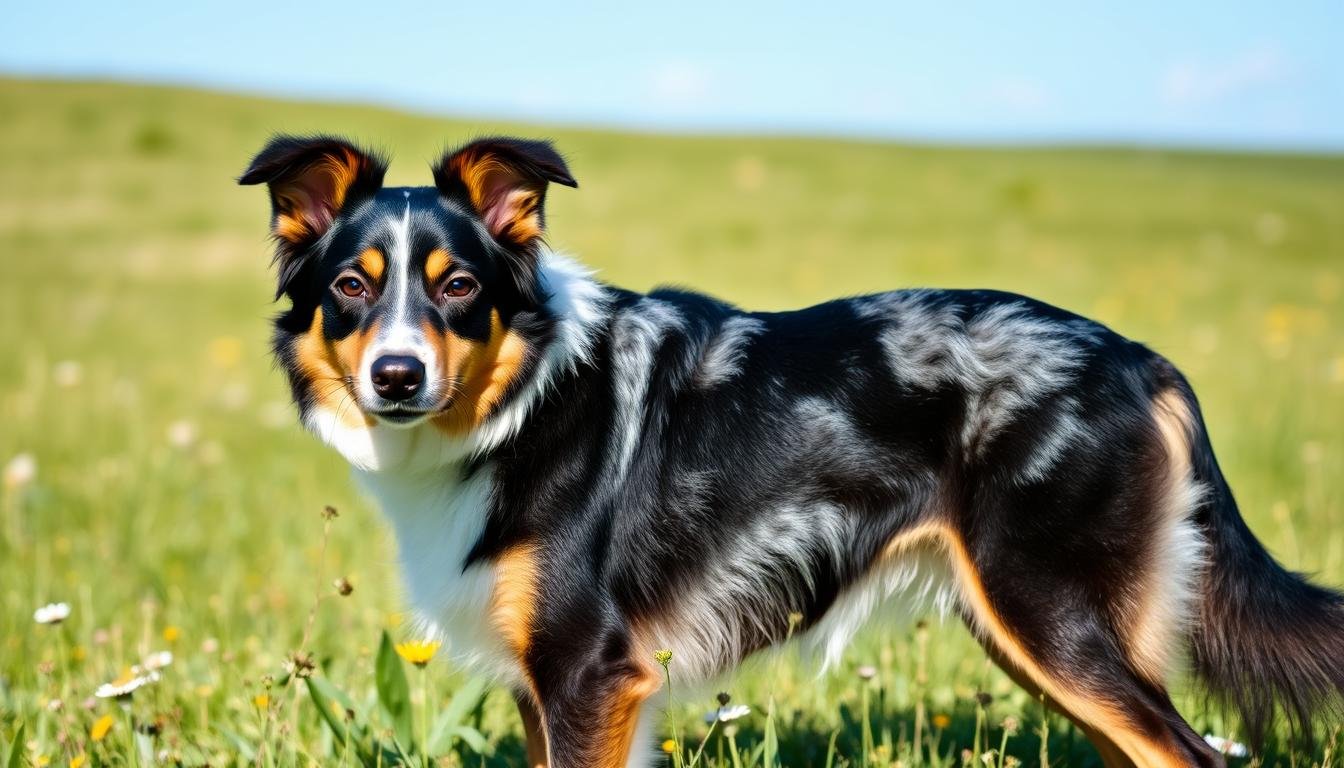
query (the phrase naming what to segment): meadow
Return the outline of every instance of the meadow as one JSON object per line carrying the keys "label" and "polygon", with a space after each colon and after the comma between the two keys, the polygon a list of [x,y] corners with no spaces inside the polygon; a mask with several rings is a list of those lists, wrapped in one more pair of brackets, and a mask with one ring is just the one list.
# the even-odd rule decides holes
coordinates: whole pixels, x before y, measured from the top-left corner
{"label": "meadow", "polygon": [[[0,765],[522,765],[521,727],[509,696],[444,664],[444,648],[423,668],[401,660],[393,646],[418,640],[404,616],[391,539],[377,513],[352,487],[343,460],[301,431],[267,351],[272,292],[264,194],[232,182],[271,131],[341,133],[394,151],[389,184],[429,184],[428,162],[446,145],[494,130],[554,137],[582,186],[550,196],[551,242],[623,286],[690,285],[753,308],[774,309],[901,286],[989,287],[1019,291],[1094,317],[1166,354],[1186,371],[1201,395],[1216,448],[1252,528],[1287,565],[1344,585],[1344,157],[1193,152],[1126,148],[960,148],[785,138],[664,136],[525,126],[410,115],[376,108],[288,102],[171,88],[0,79],[0,465]],[[677,697],[657,738],[679,735],[681,763],[714,766],[1097,765],[1096,755],[1077,732],[1009,682],[956,620],[870,627],[839,668],[822,677],[791,651],[754,662],[719,685],[750,712],[706,731],[713,698]],[[1327,723],[1328,742],[1309,754],[1276,740],[1254,761],[1266,765],[1339,765],[1339,726]],[[1182,685],[1181,708],[1200,732],[1236,739],[1238,728]],[[157,678],[127,696],[98,698],[95,691],[149,661]],[[35,622],[36,608],[64,601],[70,615],[58,623]]]}

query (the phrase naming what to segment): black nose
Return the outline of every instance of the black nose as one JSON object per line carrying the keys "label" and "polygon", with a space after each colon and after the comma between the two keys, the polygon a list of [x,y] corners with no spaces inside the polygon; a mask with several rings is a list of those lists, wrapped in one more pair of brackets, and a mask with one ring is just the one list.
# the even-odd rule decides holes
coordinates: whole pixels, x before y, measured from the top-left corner
{"label": "black nose", "polygon": [[407,400],[417,392],[424,380],[425,374],[424,364],[415,357],[400,355],[386,355],[374,360],[371,372],[372,383],[377,394],[388,400],[397,401]]}

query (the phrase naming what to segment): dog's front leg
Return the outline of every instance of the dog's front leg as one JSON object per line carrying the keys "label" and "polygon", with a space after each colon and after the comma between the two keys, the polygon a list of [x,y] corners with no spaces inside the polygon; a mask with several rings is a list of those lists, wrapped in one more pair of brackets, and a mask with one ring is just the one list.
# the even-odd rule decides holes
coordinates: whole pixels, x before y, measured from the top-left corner
{"label": "dog's front leg", "polygon": [[[661,680],[651,663],[627,659],[605,660],[596,652],[570,663],[556,662],[545,665],[546,670],[534,675],[539,700],[540,720],[537,737],[545,742],[546,768],[625,768],[629,765],[643,765],[640,760],[630,761],[634,743],[642,705],[659,688]],[[534,765],[533,734],[528,732],[528,759]],[[532,707],[530,699],[519,707]],[[528,715],[525,711],[523,716],[526,727]]]}
{"label": "dog's front leg", "polygon": [[542,723],[541,714],[531,693],[522,691],[515,691],[514,694],[524,729],[527,764],[528,768],[547,768],[547,750],[545,733]]}

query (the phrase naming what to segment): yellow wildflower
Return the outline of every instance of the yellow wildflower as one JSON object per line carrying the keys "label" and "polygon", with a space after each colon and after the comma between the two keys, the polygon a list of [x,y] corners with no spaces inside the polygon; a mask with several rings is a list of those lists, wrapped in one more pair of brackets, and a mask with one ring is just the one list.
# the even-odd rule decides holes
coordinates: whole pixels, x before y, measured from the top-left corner
{"label": "yellow wildflower", "polygon": [[441,645],[440,641],[431,641],[422,640],[418,641],[409,641],[395,644],[395,652],[405,660],[420,668],[425,667],[434,656]]}
{"label": "yellow wildflower", "polygon": [[942,729],[946,729],[951,724],[951,720],[949,716],[942,713],[933,715],[932,722],[935,728]]}
{"label": "yellow wildflower", "polygon": [[87,757],[83,752],[71,758],[69,762],[69,768],[83,768],[87,761]]}
{"label": "yellow wildflower", "polygon": [[94,742],[101,741],[106,736],[116,722],[112,715],[104,715],[97,719],[93,725],[90,732],[90,737]]}
{"label": "yellow wildflower", "polygon": [[270,701],[268,694],[259,694],[253,698],[253,704],[259,709],[264,710],[268,708]]}
{"label": "yellow wildflower", "polygon": [[662,743],[661,748],[664,753],[671,754],[676,751],[676,742],[671,739],[667,739]]}
{"label": "yellow wildflower", "polygon": [[181,634],[180,628],[171,625],[164,628],[162,635],[164,640],[169,643],[172,643],[178,640]]}

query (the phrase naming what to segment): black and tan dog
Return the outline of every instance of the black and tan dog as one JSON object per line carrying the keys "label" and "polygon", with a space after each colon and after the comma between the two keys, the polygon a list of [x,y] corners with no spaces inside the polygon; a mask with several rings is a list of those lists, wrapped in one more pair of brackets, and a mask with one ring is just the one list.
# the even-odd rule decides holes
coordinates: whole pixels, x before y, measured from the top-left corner
{"label": "black and tan dog", "polygon": [[989,291],[901,291],[840,300],[793,312],[747,312],[703,295],[667,289],[643,295],[600,283],[543,244],[543,205],[548,183],[576,186],[562,159],[547,142],[484,139],[448,153],[433,170],[434,187],[383,188],[384,161],[339,139],[280,137],[256,156],[240,183],[270,185],[280,290],[290,306],[276,319],[274,344],[306,426],[343,454],[393,523],[413,604],[455,653],[499,675],[515,690],[529,736],[529,760],[554,767],[646,765],[650,698],[661,684],[652,651],[670,648],[678,677],[709,679],[791,632],[835,658],[864,620],[881,607],[909,614],[926,602],[960,613],[1003,668],[1086,730],[1110,766],[1214,765],[1221,760],[1174,710],[1165,685],[1175,659],[1188,649],[1196,672],[1238,710],[1252,735],[1284,716],[1302,732],[1336,707],[1344,682],[1344,599],[1281,568],[1247,529],[1215,460],[1194,394],[1169,361],[1091,321],[1024,297]]}

